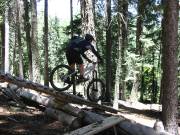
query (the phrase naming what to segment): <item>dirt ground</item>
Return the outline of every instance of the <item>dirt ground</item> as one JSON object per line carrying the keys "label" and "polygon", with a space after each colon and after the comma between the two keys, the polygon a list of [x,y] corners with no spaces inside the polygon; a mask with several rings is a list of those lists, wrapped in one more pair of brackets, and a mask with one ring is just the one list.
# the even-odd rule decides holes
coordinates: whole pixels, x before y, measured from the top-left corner
{"label": "dirt ground", "polygon": [[[66,132],[72,129],[68,129],[68,127],[64,127],[61,122],[58,121],[52,118],[48,117],[43,113],[44,109],[44,108],[40,106],[35,104],[31,105],[29,105],[27,101],[23,102],[26,103],[26,107],[22,107],[21,105],[17,105],[17,103],[12,100],[5,97],[3,93],[1,91],[0,94],[0,135],[61,135]],[[150,127],[153,127],[154,123],[156,119],[154,116],[146,116],[143,114],[126,110],[121,108],[121,112],[117,115],[121,115],[129,119],[131,119],[137,122]]]}
{"label": "dirt ground", "polygon": [[67,129],[58,121],[54,119],[47,117],[43,112],[43,107],[26,106],[25,108],[17,105],[14,101],[11,100],[6,98],[1,92],[0,95],[0,135],[59,135],[65,133]]}

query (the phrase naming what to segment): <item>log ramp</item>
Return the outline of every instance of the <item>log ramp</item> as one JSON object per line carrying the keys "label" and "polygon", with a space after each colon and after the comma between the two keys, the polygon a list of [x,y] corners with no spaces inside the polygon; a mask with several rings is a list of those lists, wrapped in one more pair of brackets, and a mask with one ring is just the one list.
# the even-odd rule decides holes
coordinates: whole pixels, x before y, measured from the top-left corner
{"label": "log ramp", "polygon": [[[69,94],[64,92],[58,92],[53,89],[34,82],[25,80],[11,75],[0,72],[0,82],[7,82],[9,87],[6,90],[7,93],[15,93],[19,96],[33,101],[46,107],[45,112],[48,116],[55,118],[62,122],[65,125],[69,126],[72,131],[64,134],[67,135],[92,135],[96,134],[109,135],[171,135],[164,131],[156,131],[152,128],[137,123],[131,120],[126,119],[123,117],[116,114],[119,110],[114,109],[111,107],[94,103],[74,95]],[[84,105],[96,108],[103,111],[110,112],[111,116],[109,117],[96,113],[75,107],[74,104]],[[17,96],[13,96],[14,99]]]}

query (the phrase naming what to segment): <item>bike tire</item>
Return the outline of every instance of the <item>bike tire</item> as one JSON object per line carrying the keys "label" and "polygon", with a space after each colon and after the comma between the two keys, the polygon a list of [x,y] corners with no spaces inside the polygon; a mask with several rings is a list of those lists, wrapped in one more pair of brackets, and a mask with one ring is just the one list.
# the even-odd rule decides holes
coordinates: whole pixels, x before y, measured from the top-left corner
{"label": "bike tire", "polygon": [[70,88],[72,84],[67,83],[62,80],[63,76],[66,77],[66,75],[72,72],[72,69],[67,65],[59,65],[55,67],[52,71],[50,75],[50,81],[51,85],[55,90],[60,91],[64,91]]}
{"label": "bike tire", "polygon": [[[98,102],[98,101],[103,99],[105,96],[105,85],[101,79],[93,79],[93,80],[89,82],[87,89],[87,97],[90,101],[94,102]],[[97,83],[98,85],[98,89],[96,86],[94,88],[94,84],[95,86]],[[93,93],[94,91],[94,95]]]}

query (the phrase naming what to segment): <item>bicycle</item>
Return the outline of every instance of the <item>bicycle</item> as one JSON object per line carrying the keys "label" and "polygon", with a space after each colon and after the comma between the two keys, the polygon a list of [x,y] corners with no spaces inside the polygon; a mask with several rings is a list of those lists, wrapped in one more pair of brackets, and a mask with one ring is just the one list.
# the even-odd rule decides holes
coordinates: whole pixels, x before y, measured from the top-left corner
{"label": "bicycle", "polygon": [[[60,91],[64,91],[69,89],[72,85],[76,86],[76,85],[81,83],[83,82],[78,82],[79,79],[78,79],[80,75],[79,70],[76,69],[74,72],[68,65],[61,64],[61,65],[56,66],[52,71],[50,75],[50,81],[51,85],[55,90]],[[87,98],[91,101],[96,102],[103,99],[105,95],[105,85],[102,80],[98,78],[97,70],[96,69],[96,65],[97,63],[93,62],[95,63],[88,63],[85,68],[84,71],[84,76],[90,76],[91,72],[92,74],[92,78],[87,87]]]}

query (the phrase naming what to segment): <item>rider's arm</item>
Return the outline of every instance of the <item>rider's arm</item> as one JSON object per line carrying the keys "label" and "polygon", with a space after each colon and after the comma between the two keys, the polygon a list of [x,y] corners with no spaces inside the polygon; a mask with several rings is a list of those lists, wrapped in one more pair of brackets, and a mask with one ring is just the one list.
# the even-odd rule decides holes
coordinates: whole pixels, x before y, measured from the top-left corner
{"label": "rider's arm", "polygon": [[100,55],[99,54],[91,44],[91,49],[90,49],[101,62],[103,61]]}
{"label": "rider's arm", "polygon": [[90,63],[92,63],[92,62],[84,53],[80,54]]}

